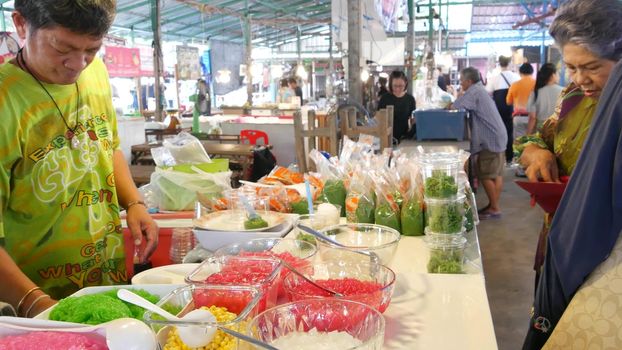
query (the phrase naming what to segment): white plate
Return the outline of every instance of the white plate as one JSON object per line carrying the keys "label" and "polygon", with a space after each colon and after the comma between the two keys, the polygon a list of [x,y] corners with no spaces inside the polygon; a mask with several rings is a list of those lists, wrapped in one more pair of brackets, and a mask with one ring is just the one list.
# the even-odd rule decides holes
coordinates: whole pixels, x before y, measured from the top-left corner
{"label": "white plate", "polygon": [[200,263],[187,263],[185,264],[177,264],[161,266],[146,270],[134,275],[131,281],[133,285],[169,284],[185,284],[184,277],[194,270]]}
{"label": "white plate", "polygon": [[247,232],[258,231],[265,231],[275,227],[283,223],[286,217],[282,213],[270,211],[257,211],[261,218],[267,222],[269,226],[256,229],[244,229],[244,222],[246,219],[246,213],[242,210],[225,210],[211,213],[194,220],[194,226],[207,230],[218,231]]}
{"label": "white plate", "polygon": [[[143,285],[137,284],[131,285],[120,285],[106,286],[86,287],[69,296],[75,297],[103,292],[113,289],[141,289],[157,296],[164,297],[174,290],[184,285],[180,284],[145,284]],[[53,306],[34,317],[34,319],[47,320],[49,319],[49,315],[54,307]]]}

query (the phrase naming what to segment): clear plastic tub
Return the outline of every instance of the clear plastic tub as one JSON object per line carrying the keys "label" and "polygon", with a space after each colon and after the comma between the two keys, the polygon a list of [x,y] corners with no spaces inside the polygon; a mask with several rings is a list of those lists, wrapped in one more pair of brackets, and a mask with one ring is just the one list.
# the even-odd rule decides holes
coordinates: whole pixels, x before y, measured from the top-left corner
{"label": "clear plastic tub", "polygon": [[192,272],[184,279],[187,283],[201,286],[206,285],[241,286],[251,286],[259,289],[263,294],[258,306],[260,311],[276,305],[279,285],[275,282],[281,272],[282,266],[281,262],[277,259],[254,257],[224,256],[209,258],[203,262]]}
{"label": "clear plastic tub", "polygon": [[[214,257],[226,256],[230,256],[276,258],[284,260],[297,269],[302,271],[310,267],[317,252],[317,248],[314,244],[304,241],[295,239],[277,238],[259,238],[240,243],[231,244],[220,248],[214,252]],[[283,267],[278,280],[275,282],[279,284],[279,296],[285,296],[282,287],[283,280],[289,272],[288,268]]]}
{"label": "clear plastic tub", "polygon": [[434,233],[440,233],[449,234],[461,232],[464,224],[465,216],[465,197],[463,193],[450,199],[443,199],[425,198],[425,228]]}
{"label": "clear plastic tub", "polygon": [[[259,305],[262,295],[258,288],[247,286],[201,285],[188,285],[172,291],[157,304],[180,317],[193,310],[202,307],[208,307],[227,308],[227,313],[214,316],[221,317],[215,324],[244,333],[251,319],[259,314]],[[169,321],[147,310],[144,315],[144,320],[156,332],[159,345],[164,349],[170,349],[175,347],[167,346],[167,342],[181,341],[175,334],[175,328],[181,326],[204,326],[211,329],[215,323],[196,321]],[[219,330],[220,342],[227,341],[233,344],[230,349],[234,350],[243,349],[243,342],[230,336],[226,335]]]}
{"label": "clear plastic tub", "polygon": [[433,235],[425,236],[424,240],[429,248],[429,258],[427,266],[428,273],[433,273],[456,274],[464,273],[463,267],[464,263],[464,252],[467,240],[461,235]]}
{"label": "clear plastic tub", "polygon": [[463,167],[463,161],[461,157],[462,153],[431,153],[422,155],[419,161],[425,188],[425,196],[429,198],[450,198],[457,195],[459,191],[459,173]]}
{"label": "clear plastic tub", "polygon": [[[313,350],[339,349],[376,350],[382,349],[384,341],[385,321],[381,313],[372,307],[358,302],[336,299],[308,299],[289,303],[267,310],[254,318],[249,324],[248,333],[254,337],[282,349]],[[335,337],[340,338],[340,342],[335,341]]]}

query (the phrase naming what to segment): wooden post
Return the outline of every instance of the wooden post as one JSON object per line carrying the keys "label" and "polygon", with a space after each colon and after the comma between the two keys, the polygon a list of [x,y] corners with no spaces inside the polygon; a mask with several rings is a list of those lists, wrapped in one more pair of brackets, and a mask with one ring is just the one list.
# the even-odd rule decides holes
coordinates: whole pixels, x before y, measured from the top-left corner
{"label": "wooden post", "polygon": [[177,103],[178,117],[181,118],[181,112],[179,88],[179,71],[178,64],[175,64],[175,81],[176,95]]}
{"label": "wooden post", "polygon": [[163,65],[162,62],[161,39],[161,22],[160,20],[161,0],[151,0],[151,16],[153,36],[154,73],[155,81],[154,87],[156,103],[155,118],[158,122],[163,120],[163,113],[161,102],[161,89],[160,78],[162,74],[162,69]]}
{"label": "wooden post", "polygon": [[138,108],[138,112],[139,112],[141,116],[145,108],[142,103],[142,91],[141,78],[139,77],[135,77],[137,78],[134,78],[135,83],[135,87],[137,95]]}
{"label": "wooden post", "polygon": [[350,100],[362,105],[363,101],[363,88],[360,76],[361,70],[360,64],[361,42],[361,23],[360,0],[348,0],[348,88]]}

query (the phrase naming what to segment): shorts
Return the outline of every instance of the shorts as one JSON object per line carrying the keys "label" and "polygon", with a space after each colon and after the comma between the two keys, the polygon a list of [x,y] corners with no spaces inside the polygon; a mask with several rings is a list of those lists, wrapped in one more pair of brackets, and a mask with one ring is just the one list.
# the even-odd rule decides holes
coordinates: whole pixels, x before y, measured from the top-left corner
{"label": "shorts", "polygon": [[490,179],[494,179],[498,177],[503,175],[505,166],[505,152],[492,152],[487,150],[483,150],[478,153],[476,165],[477,176],[479,180]]}

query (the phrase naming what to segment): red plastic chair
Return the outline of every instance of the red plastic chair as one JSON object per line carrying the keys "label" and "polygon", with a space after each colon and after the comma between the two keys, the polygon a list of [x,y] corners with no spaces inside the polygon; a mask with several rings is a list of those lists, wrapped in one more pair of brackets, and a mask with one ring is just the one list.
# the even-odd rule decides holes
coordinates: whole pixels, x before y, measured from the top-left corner
{"label": "red plastic chair", "polygon": [[245,130],[241,130],[240,133],[240,139],[243,144],[246,140],[247,140],[249,144],[253,145],[257,145],[257,140],[263,138],[263,141],[265,145],[269,145],[269,139],[267,133],[264,132],[259,130],[251,130],[247,129]]}

